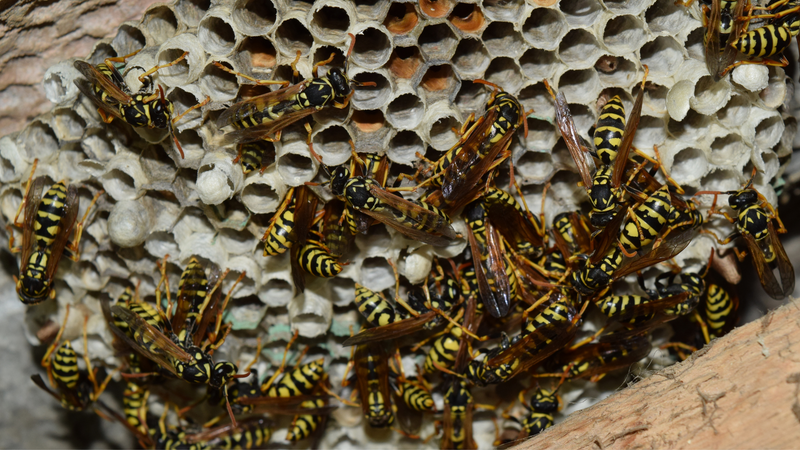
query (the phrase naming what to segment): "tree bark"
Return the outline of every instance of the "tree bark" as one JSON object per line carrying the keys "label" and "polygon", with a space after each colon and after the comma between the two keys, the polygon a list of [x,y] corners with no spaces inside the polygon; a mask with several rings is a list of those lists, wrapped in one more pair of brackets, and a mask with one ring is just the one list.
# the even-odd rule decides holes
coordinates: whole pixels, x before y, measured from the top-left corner
{"label": "tree bark", "polygon": [[532,439],[519,444],[516,449],[713,449],[800,448],[800,301],[794,300],[784,306],[710,344],[685,361],[667,368],[632,386],[616,393],[591,407],[573,414],[564,421]]}
{"label": "tree bark", "polygon": [[87,56],[96,42],[100,39],[114,34],[121,23],[131,20],[139,20],[145,10],[157,0],[24,0],[20,1],[0,0],[0,137],[19,130],[32,118],[51,109],[53,105],[46,98],[41,83],[46,69],[66,58]]}

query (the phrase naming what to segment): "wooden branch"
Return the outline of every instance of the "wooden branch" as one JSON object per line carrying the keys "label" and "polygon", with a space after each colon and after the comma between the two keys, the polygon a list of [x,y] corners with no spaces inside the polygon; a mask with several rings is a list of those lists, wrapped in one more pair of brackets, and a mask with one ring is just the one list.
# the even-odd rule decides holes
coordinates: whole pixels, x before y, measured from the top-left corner
{"label": "wooden branch", "polygon": [[667,368],[638,383],[611,396],[591,407],[573,414],[564,421],[532,439],[519,444],[516,449],[630,449],[634,448],[663,449],[693,448],[702,449],[798,448],[800,444],[800,302],[794,300],[786,305],[710,344],[685,361]]}

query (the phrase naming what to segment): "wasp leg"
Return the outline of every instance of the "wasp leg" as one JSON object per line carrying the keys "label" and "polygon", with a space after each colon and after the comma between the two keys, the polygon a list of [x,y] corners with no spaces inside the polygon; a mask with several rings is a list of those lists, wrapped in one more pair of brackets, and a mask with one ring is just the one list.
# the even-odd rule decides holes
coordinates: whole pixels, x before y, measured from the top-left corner
{"label": "wasp leg", "polygon": [[76,230],[74,240],[66,246],[64,254],[73,261],[78,261],[80,256],[79,245],[82,235],[84,227],[84,224],[92,208],[96,203],[100,196],[106,192],[101,190],[95,194],[80,222],[76,226]]}
{"label": "wasp leg", "polygon": [[283,373],[286,363],[286,357],[290,347],[298,337],[299,331],[295,331],[293,335],[288,342],[283,355],[282,361],[280,365],[273,375],[266,383],[261,386],[262,393],[266,393],[279,374]]}
{"label": "wasp leg", "polygon": [[27,200],[30,189],[35,171],[38,164],[38,158],[34,159],[31,170],[23,197],[13,221],[13,225],[20,228],[24,226],[24,223],[17,222],[21,212],[26,205]]}
{"label": "wasp leg", "polygon": [[139,76],[138,79],[141,83],[145,83],[144,79],[161,69],[172,66],[179,63],[180,61],[184,60],[189,53],[190,52],[186,51],[180,56],[176,59],[169,63],[161,65],[157,65]]}
{"label": "wasp leg", "polygon": [[65,305],[65,314],[62,325],[59,330],[53,342],[48,347],[46,352],[41,361],[42,367],[46,369],[51,386],[56,386],[55,381],[52,373],[51,360],[52,353],[55,351],[61,338],[69,317],[70,304]]}
{"label": "wasp leg", "polygon": [[258,85],[271,85],[276,84],[285,87],[289,86],[290,82],[286,81],[270,80],[261,80],[230,69],[219,62],[215,61],[213,63],[217,68],[250,81]]}

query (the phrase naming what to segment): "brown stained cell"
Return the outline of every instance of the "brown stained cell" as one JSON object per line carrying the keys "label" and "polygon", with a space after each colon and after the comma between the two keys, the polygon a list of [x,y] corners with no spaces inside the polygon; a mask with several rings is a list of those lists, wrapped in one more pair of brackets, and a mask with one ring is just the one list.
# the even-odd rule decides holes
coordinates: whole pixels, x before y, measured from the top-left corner
{"label": "brown stained cell", "polygon": [[449,0],[420,0],[419,3],[420,11],[424,14],[432,18],[440,18],[444,17],[449,13],[453,6],[453,2]]}
{"label": "brown stained cell", "polygon": [[453,71],[451,65],[440,65],[429,68],[423,77],[420,84],[425,89],[429,91],[440,91],[448,88],[454,80]]}
{"label": "brown stained cell", "polygon": [[486,20],[482,12],[478,6],[473,4],[467,4],[459,3],[453,10],[448,19],[455,27],[466,33],[475,33],[481,29],[485,24]]}
{"label": "brown stained cell", "polygon": [[595,64],[595,68],[600,71],[604,73],[613,73],[617,69],[618,65],[618,61],[617,57],[609,55],[604,55],[599,58]]}
{"label": "brown stained cell", "polygon": [[415,9],[413,3],[394,3],[390,8],[386,17],[383,23],[384,25],[390,33],[400,35],[408,33],[416,26],[419,21],[419,18]]}
{"label": "brown stained cell", "polygon": [[352,123],[361,131],[365,133],[371,133],[379,130],[385,125],[383,113],[379,110],[369,110],[367,111],[354,111],[351,117]]}
{"label": "brown stained cell", "polygon": [[388,62],[390,71],[397,77],[407,79],[412,78],[419,68],[422,62],[419,49],[416,47],[397,47],[390,57]]}
{"label": "brown stained cell", "polygon": [[36,335],[40,342],[44,343],[51,342],[55,337],[61,325],[49,319],[42,327],[37,330]]}
{"label": "brown stained cell", "polygon": [[262,37],[250,37],[245,41],[241,47],[241,50],[250,56],[250,63],[253,68],[260,68],[267,69],[275,66],[277,59],[277,54],[276,50],[270,41]]}

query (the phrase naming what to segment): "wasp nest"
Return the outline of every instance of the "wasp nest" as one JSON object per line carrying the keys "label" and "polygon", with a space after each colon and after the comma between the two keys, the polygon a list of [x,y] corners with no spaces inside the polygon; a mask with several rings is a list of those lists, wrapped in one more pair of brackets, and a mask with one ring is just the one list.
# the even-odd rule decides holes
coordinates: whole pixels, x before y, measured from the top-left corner
{"label": "wasp nest", "polygon": [[[649,154],[658,146],[666,171],[688,190],[727,190],[741,187],[751,164],[760,171],[755,186],[773,205],[777,197],[768,183],[780,176],[797,129],[796,119],[781,111],[790,86],[781,67],[743,66],[716,83],[704,64],[703,31],[697,11],[674,5],[673,0],[565,0],[556,5],[538,6],[539,1],[449,0],[413,2],[327,0],[314,2],[280,0],[178,1],[149,8],[141,21],[123,24],[115,37],[97,44],[86,60],[92,64],[143,49],[126,64],[146,68],[168,63],[188,51],[185,60],[159,71],[155,78],[180,113],[210,96],[210,105],[191,112],[176,125],[185,155],[183,159],[165,132],[136,129],[118,121],[106,125],[72,82],[80,76],[69,60],[54,66],[44,75],[45,90],[55,107],[18,133],[0,139],[0,211],[8,223],[14,219],[34,157],[40,159],[36,174],[79,184],[83,210],[94,193],[103,190],[98,213],[85,230],[80,263],[63,262],[57,281],[59,318],[52,303],[28,309],[31,342],[38,343],[35,332],[49,317],[60,323],[65,303],[76,304],[90,314],[90,355],[112,362],[111,340],[96,300],[103,291],[115,298],[132,282],[141,282],[141,292],[153,292],[158,281],[156,261],[168,255],[168,274],[173,287],[192,255],[232,271],[222,288],[226,291],[239,273],[247,276],[235,293],[229,316],[235,330],[224,348],[230,360],[245,360],[255,346],[254,328],[268,329],[271,341],[285,340],[292,329],[323,344],[329,335],[345,335],[360,323],[352,301],[356,281],[378,292],[395,284],[388,259],[398,263],[402,276],[419,283],[429,271],[433,253],[450,256],[463,250],[465,242],[444,250],[422,247],[407,252],[391,230],[358,237],[359,252],[336,279],[313,281],[302,295],[294,293],[287,255],[265,258],[257,248],[266,224],[290,187],[327,178],[309,153],[303,128],[285,130],[280,141],[269,144],[276,160],[262,175],[256,171],[244,175],[233,147],[217,147],[215,117],[246,88],[241,79],[216,67],[215,61],[256,78],[290,80],[296,53],[301,55],[297,68],[302,78],[312,78],[312,65],[335,54],[328,67],[343,67],[351,33],[357,38],[347,64],[349,78],[376,86],[356,89],[350,108],[315,113],[311,141],[326,166],[342,164],[350,158],[350,139],[359,152],[385,153],[394,164],[411,172],[419,153],[435,160],[458,140],[457,129],[470,113],[481,114],[491,90],[472,80],[484,78],[516,96],[532,114],[527,118],[528,136],[514,136],[511,158],[528,205],[540,205],[543,183],[553,180],[546,204],[547,220],[588,200],[554,122],[554,107],[543,80],[565,94],[579,131],[587,140],[601,105],[618,94],[629,112],[647,64],[649,74],[635,147]],[[337,413],[325,442],[332,446],[370,441],[361,427],[351,429],[361,413]],[[678,258],[679,262],[700,265],[707,257],[712,240],[702,238]],[[480,419],[475,426],[480,442],[491,440],[492,422]],[[350,350],[329,345],[330,358],[344,363]],[[135,70],[125,77],[134,92],[139,86]],[[65,338],[77,338],[78,330],[68,327]]]}

